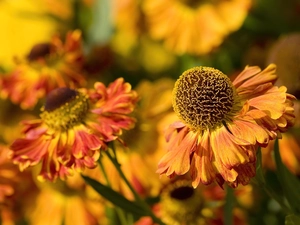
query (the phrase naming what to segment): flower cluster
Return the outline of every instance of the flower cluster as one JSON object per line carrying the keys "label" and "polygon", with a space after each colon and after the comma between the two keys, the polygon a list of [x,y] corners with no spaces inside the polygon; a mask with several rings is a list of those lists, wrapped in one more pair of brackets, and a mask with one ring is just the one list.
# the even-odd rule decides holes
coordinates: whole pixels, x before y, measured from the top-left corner
{"label": "flower cluster", "polygon": [[234,225],[273,224],[298,224],[300,220],[300,182],[298,178],[300,172],[299,111],[299,42],[299,0],[289,0],[288,4],[279,0],[222,0],[206,1],[184,0],[13,0],[1,0],[0,5],[0,130],[0,225],[129,225],[215,225],[219,224]]}

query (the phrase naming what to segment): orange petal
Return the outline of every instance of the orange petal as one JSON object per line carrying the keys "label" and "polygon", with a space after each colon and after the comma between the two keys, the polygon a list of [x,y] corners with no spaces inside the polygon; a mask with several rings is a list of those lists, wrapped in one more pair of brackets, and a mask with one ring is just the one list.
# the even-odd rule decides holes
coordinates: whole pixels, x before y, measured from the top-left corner
{"label": "orange petal", "polygon": [[216,162],[220,162],[226,166],[229,169],[233,168],[233,167],[250,161],[248,156],[244,150],[244,149],[234,142],[234,136],[227,131],[225,127],[223,127],[215,131],[211,132],[211,140],[210,138],[212,148],[216,161]]}
{"label": "orange petal", "polygon": [[242,120],[236,119],[232,124],[228,124],[228,127],[231,132],[234,136],[246,141],[254,145],[258,142],[258,143],[265,144],[269,142],[269,136],[267,132],[253,121]]}
{"label": "orange petal", "polygon": [[208,136],[209,132],[204,132],[203,136],[201,138],[199,145],[197,146],[193,156],[191,166],[191,171],[192,185],[195,189],[198,186],[200,182],[207,185],[208,184],[212,183],[215,177],[215,171],[211,161],[212,159],[211,154],[212,156],[212,151],[210,145]]}
{"label": "orange petal", "polygon": [[[190,131],[177,146],[174,146],[174,148],[168,151],[166,155],[165,154],[158,164],[158,168],[157,173],[161,174],[166,173],[167,176],[170,176],[174,174],[181,175],[182,175],[188,172],[190,168],[190,155],[193,150],[195,147],[197,139],[196,134],[197,136],[197,134],[191,131]],[[172,138],[177,138],[177,136],[176,136]]]}

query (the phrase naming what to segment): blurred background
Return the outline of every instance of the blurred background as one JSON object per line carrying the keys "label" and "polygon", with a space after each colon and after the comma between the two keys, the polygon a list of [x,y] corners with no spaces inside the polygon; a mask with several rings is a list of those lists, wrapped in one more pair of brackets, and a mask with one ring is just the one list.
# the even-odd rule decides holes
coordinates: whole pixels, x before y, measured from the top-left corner
{"label": "blurred background", "polygon": [[[19,224],[45,225],[142,224],[155,224],[148,218],[139,218],[123,213],[85,184],[80,175],[76,174],[66,181],[49,182],[41,183],[33,178],[37,171],[33,168],[20,172],[16,166],[5,157],[10,143],[20,135],[21,129],[19,125],[22,120],[38,118],[47,93],[54,85],[37,94],[32,93],[31,85],[39,80],[42,73],[70,75],[76,77],[77,87],[92,87],[96,80],[107,84],[122,76],[138,92],[140,100],[134,113],[137,123],[134,129],[123,133],[122,138],[128,147],[116,146],[119,160],[126,175],[139,194],[148,201],[156,215],[171,225],[204,224],[227,224],[224,220],[224,208],[227,204],[224,190],[214,185],[200,187],[195,190],[181,178],[174,179],[160,178],[156,171],[157,164],[164,151],[164,143],[163,128],[176,119],[171,106],[171,94],[174,83],[183,71],[195,66],[209,66],[220,70],[230,77],[234,77],[248,65],[264,68],[271,63],[277,64],[278,86],[285,85],[291,94],[300,97],[300,0],[120,0],[0,0],[0,98],[0,150],[0,224],[6,225]],[[284,224],[286,214],[279,204],[262,189],[254,183],[234,190],[233,224],[270,225]],[[300,176],[299,103],[295,102],[297,121],[295,127],[285,134],[279,144],[283,162],[295,176]],[[132,195],[110,163],[103,160],[108,176],[108,181],[99,168],[85,171],[87,175],[104,183],[110,183],[112,188],[127,198],[132,199]],[[267,183],[280,194],[281,190],[276,176],[272,145],[262,150],[262,165]],[[69,84],[67,80],[59,85]],[[125,216],[127,222],[121,219]]]}

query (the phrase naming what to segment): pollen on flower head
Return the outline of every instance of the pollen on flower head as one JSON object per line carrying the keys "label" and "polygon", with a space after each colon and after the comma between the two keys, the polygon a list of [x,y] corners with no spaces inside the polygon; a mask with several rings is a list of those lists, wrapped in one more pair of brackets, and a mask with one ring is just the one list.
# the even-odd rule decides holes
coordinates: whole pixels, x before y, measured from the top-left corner
{"label": "pollen on flower head", "polygon": [[180,119],[181,119],[191,128],[197,130],[215,129],[224,123],[229,121],[234,112],[238,109],[238,99],[230,79],[220,71],[216,69],[208,67],[195,67],[188,70],[183,73],[176,82],[173,91],[173,104],[174,110]]}
{"label": "pollen on flower head", "polygon": [[88,97],[84,94],[76,90],[70,89],[66,87],[58,88],[50,92],[47,97],[45,105],[42,109],[41,117],[48,126],[56,130],[64,131],[77,124],[82,122],[88,110],[89,106],[88,101]]}

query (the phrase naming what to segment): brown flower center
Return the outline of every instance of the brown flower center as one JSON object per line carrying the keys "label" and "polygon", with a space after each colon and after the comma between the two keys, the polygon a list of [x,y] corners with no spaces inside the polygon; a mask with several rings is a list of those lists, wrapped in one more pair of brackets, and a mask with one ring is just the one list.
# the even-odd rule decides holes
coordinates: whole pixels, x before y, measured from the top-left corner
{"label": "brown flower center", "polygon": [[44,58],[46,56],[50,54],[50,44],[48,43],[40,43],[42,44],[38,44],[34,46],[33,46],[30,52],[27,56],[28,60],[32,61],[36,60],[40,58]]}
{"label": "brown flower center", "polygon": [[196,8],[200,6],[200,5],[207,4],[215,4],[219,2],[219,0],[179,0],[181,3],[188,7],[192,8]]}
{"label": "brown flower center", "polygon": [[216,69],[208,67],[195,67],[184,72],[176,82],[173,92],[173,104],[174,110],[181,119],[190,127],[196,130],[201,130],[214,129],[230,119],[236,102],[237,97],[230,79],[220,71]]}
{"label": "brown flower center", "polygon": [[66,130],[83,121],[85,117],[89,107],[88,101],[88,97],[84,94],[78,91],[64,87],[62,88],[58,88],[50,92],[47,97],[45,105],[42,109],[41,117],[45,122],[48,126],[56,130],[60,130],[62,131]]}
{"label": "brown flower center", "polygon": [[194,189],[192,187],[188,186],[181,186],[183,187],[179,187],[170,192],[170,196],[174,199],[180,200],[184,200],[189,198],[193,196],[194,192]]}

